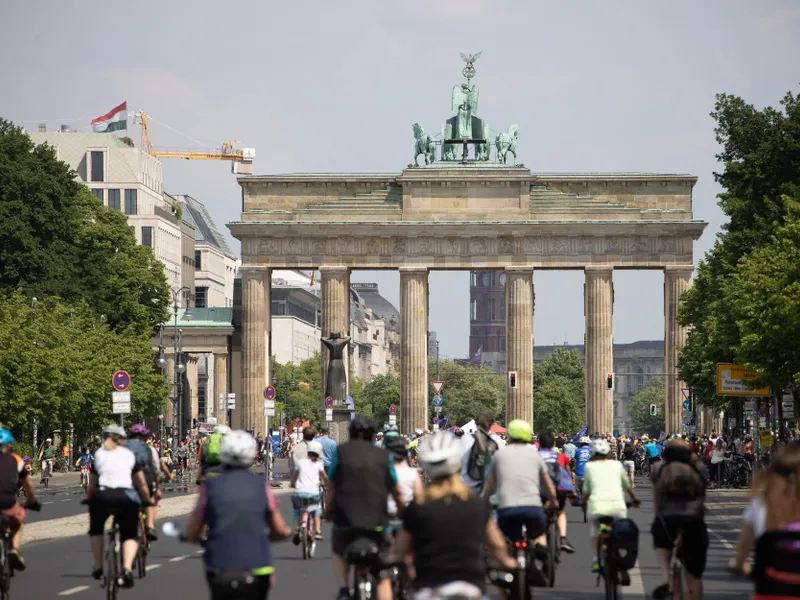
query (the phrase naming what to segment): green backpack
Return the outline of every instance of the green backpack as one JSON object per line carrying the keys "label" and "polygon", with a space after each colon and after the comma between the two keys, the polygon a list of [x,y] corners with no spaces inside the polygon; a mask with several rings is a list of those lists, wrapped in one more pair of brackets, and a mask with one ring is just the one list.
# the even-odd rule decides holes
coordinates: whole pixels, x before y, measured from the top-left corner
{"label": "green backpack", "polygon": [[215,465],[220,464],[221,444],[222,435],[218,433],[211,434],[206,442],[203,446],[202,452],[205,463]]}

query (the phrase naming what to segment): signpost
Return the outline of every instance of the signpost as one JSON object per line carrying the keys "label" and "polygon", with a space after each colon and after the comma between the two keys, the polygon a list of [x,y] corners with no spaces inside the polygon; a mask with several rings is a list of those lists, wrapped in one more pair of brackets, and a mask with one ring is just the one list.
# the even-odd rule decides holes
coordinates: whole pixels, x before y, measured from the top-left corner
{"label": "signpost", "polygon": [[131,413],[131,395],[129,389],[131,382],[129,374],[126,371],[120,370],[114,373],[112,377],[112,386],[116,391],[112,392],[112,414],[120,414],[120,423],[124,428],[124,415]]}
{"label": "signpost", "polygon": [[397,419],[397,408],[395,405],[391,405],[389,409],[389,425],[393,426],[396,425]]}
{"label": "signpost", "polygon": [[770,397],[771,391],[769,387],[755,389],[747,382],[754,382],[758,380],[758,374],[739,365],[719,363],[717,367],[716,381],[717,395],[724,396]]}
{"label": "signpost", "polygon": [[325,420],[329,423],[333,421],[333,409],[331,408],[326,408],[325,415]]}
{"label": "signpost", "polygon": [[441,391],[443,387],[444,383],[443,381],[434,381],[430,383],[433,387],[436,394],[440,394]]}
{"label": "signpost", "polygon": [[332,409],[333,407],[333,401],[332,397],[328,396],[327,398],[326,396],[325,403],[326,409]]}
{"label": "signpost", "polygon": [[275,389],[273,386],[270,385],[265,388],[264,393],[264,398],[269,401],[275,400],[274,399],[276,394]]}
{"label": "signpost", "polygon": [[129,374],[126,371],[120,370],[115,372],[112,378],[112,385],[116,391],[121,392],[126,391],[129,387],[131,382]]}

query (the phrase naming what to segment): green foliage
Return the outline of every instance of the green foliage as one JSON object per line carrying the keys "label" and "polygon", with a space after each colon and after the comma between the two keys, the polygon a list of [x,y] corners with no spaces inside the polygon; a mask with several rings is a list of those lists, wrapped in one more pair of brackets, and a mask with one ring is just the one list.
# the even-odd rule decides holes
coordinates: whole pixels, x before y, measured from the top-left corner
{"label": "green foliage", "polygon": [[[628,409],[635,432],[640,433],[647,432],[651,435],[657,435],[665,430],[665,383],[663,378],[658,377],[649,380],[639,393],[629,400]],[[650,416],[650,404],[656,404],[656,416]]]}
{"label": "green foliage", "polygon": [[148,248],[138,246],[123,214],[107,209],[81,184],[75,181],[75,174],[65,163],[58,161],[52,148],[44,145],[35,146],[25,132],[0,118],[0,295],[7,295],[20,288],[29,296],[43,297],[56,296],[68,303],[86,302],[97,314],[105,314],[112,329],[133,329],[136,333],[151,335],[166,318],[169,294],[163,267]]}
{"label": "green foliage", "polygon": [[119,138],[121,142],[130,147],[134,147],[134,143],[132,139],[128,136],[123,136]]}
{"label": "green foliage", "polygon": [[[796,339],[788,333],[792,326],[788,323],[783,336],[774,323],[758,323],[760,310],[772,310],[771,317],[778,317],[781,300],[771,297],[778,289],[766,280],[779,274],[764,261],[785,262],[791,258],[790,246],[797,241],[782,229],[792,226],[790,212],[791,198],[797,199],[800,182],[800,103],[797,96],[788,93],[781,102],[782,110],[769,107],[759,110],[737,97],[723,94],[718,96],[713,116],[717,123],[715,132],[722,151],[716,156],[724,166],[723,172],[714,175],[725,191],[719,195],[719,204],[729,220],[713,247],[699,265],[693,288],[685,295],[679,313],[679,322],[692,326],[686,348],[681,352],[678,367],[680,377],[693,389],[695,400],[722,409],[727,403],[715,395],[716,364],[723,361],[742,363],[760,372],[763,382],[781,386],[788,382],[787,373],[798,373],[798,362],[790,366],[772,353],[784,345],[793,346]],[[742,274],[743,270],[766,286],[758,293]],[[741,286],[747,288],[747,299],[740,299]],[[772,250],[758,251],[762,246],[772,246]],[[762,293],[768,298],[756,298]]]}
{"label": "green foliage", "polygon": [[541,363],[535,365],[533,370],[534,430],[550,429],[556,432],[574,433],[580,430],[585,424],[584,371],[578,351],[558,348]]}
{"label": "green foliage", "polygon": [[394,374],[382,374],[374,377],[364,385],[361,393],[358,397],[354,395],[358,412],[372,415],[375,422],[381,426],[388,423],[389,408],[393,405],[398,406],[398,423],[400,412],[400,379]]}
{"label": "green foliage", "polygon": [[111,377],[115,371],[123,368],[131,375],[132,416],[156,417],[168,394],[164,378],[153,370],[154,355],[148,337],[125,331],[114,331],[84,304],[70,306],[55,298],[40,299],[34,307],[26,295],[19,291],[0,301],[0,413],[3,421],[18,433],[27,435],[34,417],[38,417],[45,434],[55,429],[67,430],[73,422],[78,433],[90,434],[115,417],[111,413]]}
{"label": "green foliage", "polygon": [[[462,365],[450,360],[440,360],[440,380],[445,383],[442,390],[443,402],[443,415],[448,416],[450,425],[462,425],[473,419],[482,411],[490,411],[496,414],[496,422],[504,422],[506,396],[506,385],[505,376],[485,367],[469,366]],[[436,372],[434,360],[429,365],[429,379],[433,380]],[[431,401],[434,394],[433,388],[429,385],[429,397]],[[432,406],[429,401],[429,409],[432,413]]]}

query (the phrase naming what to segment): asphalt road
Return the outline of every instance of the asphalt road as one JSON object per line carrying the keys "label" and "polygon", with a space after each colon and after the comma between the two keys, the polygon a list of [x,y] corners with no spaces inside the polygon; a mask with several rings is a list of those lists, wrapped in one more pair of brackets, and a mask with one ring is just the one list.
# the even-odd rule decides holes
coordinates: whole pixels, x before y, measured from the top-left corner
{"label": "asphalt road", "polygon": [[[23,548],[28,565],[27,571],[16,575],[11,586],[14,597],[42,600],[53,598],[103,598],[103,590],[90,578],[91,558],[88,538],[81,536],[52,541],[30,544]],[[145,579],[137,580],[134,590],[121,590],[120,597],[145,597],[149,600],[172,600],[177,597],[207,598],[202,565],[202,554],[199,548],[162,537],[154,546],[149,559],[149,572]],[[711,545],[705,581],[705,598],[712,600],[745,600],[751,596],[751,587],[747,582],[729,578],[725,569],[736,535],[739,517],[745,500],[742,495],[723,495],[715,492],[711,501],[708,520],[711,531]],[[336,589],[330,565],[330,526],[324,525],[326,541],[319,543],[316,557],[310,561],[303,561],[298,548],[287,541],[274,546],[278,579],[270,598],[289,598],[334,597]],[[558,573],[555,589],[536,589],[535,597],[557,600],[595,600],[603,597],[603,592],[590,572],[591,554],[588,541],[588,526],[582,522],[582,512],[569,507],[569,537],[578,550],[577,554],[564,556]],[[648,530],[652,517],[649,490],[642,486],[637,490],[644,501],[642,508],[630,510],[641,529],[639,563],[632,573],[632,586],[623,590],[626,598],[646,598],[658,582],[658,569]],[[283,495],[279,497],[282,514],[289,519],[290,505],[287,496]]]}

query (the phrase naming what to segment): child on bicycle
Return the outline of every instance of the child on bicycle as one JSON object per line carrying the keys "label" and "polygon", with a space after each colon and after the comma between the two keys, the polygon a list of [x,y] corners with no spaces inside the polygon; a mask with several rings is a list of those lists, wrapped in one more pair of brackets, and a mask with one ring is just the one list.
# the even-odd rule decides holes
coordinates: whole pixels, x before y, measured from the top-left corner
{"label": "child on bicycle", "polygon": [[[313,519],[313,529],[315,539],[322,540],[321,527],[320,486],[327,484],[327,479],[322,458],[323,453],[322,444],[317,441],[309,441],[307,445],[308,458],[301,458],[296,461],[289,486],[296,489],[292,497],[294,530],[293,542],[297,546],[300,542],[301,511],[305,500],[308,517]],[[310,501],[310,505],[306,504]]]}
{"label": "child on bicycle", "polygon": [[88,476],[94,456],[90,451],[88,446],[85,445],[81,447],[81,453],[75,464],[77,468],[80,467],[81,479],[81,487],[85,487],[88,486]]}

